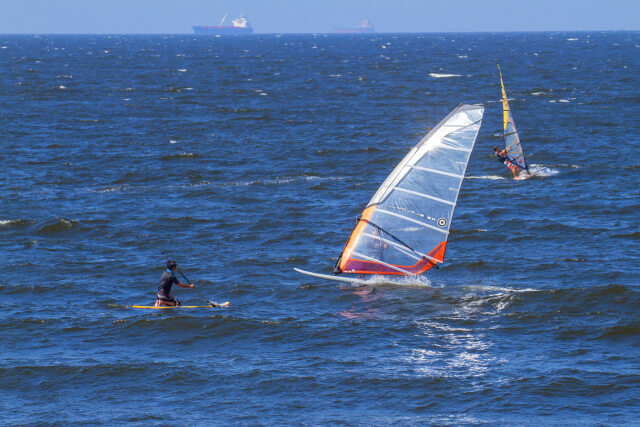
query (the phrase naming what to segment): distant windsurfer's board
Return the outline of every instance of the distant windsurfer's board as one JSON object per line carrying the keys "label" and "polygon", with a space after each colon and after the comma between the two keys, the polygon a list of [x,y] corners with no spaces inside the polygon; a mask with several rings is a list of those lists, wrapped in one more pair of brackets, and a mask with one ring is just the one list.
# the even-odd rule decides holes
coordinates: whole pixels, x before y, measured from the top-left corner
{"label": "distant windsurfer's board", "polygon": [[336,282],[340,282],[356,284],[368,284],[372,283],[369,280],[358,278],[330,275],[311,272],[302,269],[294,268],[294,270],[298,272],[309,276],[323,279]]}
{"label": "distant windsurfer's board", "polygon": [[216,303],[216,305],[196,306],[183,306],[185,305],[177,306],[163,306],[155,307],[157,306],[152,306],[132,305],[131,308],[146,309],[184,309],[207,308],[211,308],[230,307],[230,302],[228,301],[223,303]]}
{"label": "distant windsurfer's board", "polygon": [[546,169],[544,168],[540,168],[535,170],[530,173],[522,175],[518,175],[518,176],[513,179],[515,180],[524,180],[535,177],[541,172],[542,172]]}

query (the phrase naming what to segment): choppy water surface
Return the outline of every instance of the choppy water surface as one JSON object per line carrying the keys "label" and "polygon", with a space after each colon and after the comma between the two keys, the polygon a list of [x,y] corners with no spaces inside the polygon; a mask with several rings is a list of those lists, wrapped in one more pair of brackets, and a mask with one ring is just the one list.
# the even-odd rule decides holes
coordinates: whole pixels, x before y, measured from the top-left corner
{"label": "choppy water surface", "polygon": [[[368,35],[364,36],[296,35],[220,38],[179,36],[0,36],[0,155],[2,280],[0,419],[3,424],[82,424],[136,422],[140,424],[422,424],[635,423],[640,415],[639,173],[640,37],[638,33],[539,33],[525,34]],[[293,267],[329,273],[363,207],[392,168],[423,135],[460,102],[485,104],[485,116],[456,208],[444,268],[429,272],[423,282],[345,286],[298,275]],[[144,312],[126,306],[152,303],[164,259],[161,251],[169,251],[208,298],[232,302],[228,310]],[[526,181],[508,180],[509,171],[492,158],[492,146],[501,143],[501,109],[497,62],[501,65],[511,106],[529,162],[548,169],[544,176]],[[194,290],[173,291],[185,304],[201,302]]]}

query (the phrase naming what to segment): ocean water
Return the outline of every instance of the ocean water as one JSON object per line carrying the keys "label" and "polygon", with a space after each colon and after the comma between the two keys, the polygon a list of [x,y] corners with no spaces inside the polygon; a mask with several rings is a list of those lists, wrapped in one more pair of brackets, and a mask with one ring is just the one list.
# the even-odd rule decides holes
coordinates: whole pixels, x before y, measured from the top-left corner
{"label": "ocean water", "polygon": [[[640,418],[640,159],[640,34],[636,32],[314,35],[258,35],[249,37],[141,36],[0,36],[0,195],[1,298],[0,423],[7,425],[75,424],[212,425],[636,424]],[[444,266],[417,280],[376,281],[366,287],[338,284],[297,274],[293,267],[329,274],[363,208],[391,169],[423,135],[461,102],[485,104],[485,116],[456,207]],[[546,170],[537,178],[517,182],[492,156],[492,146],[502,144],[500,86],[496,64],[500,64],[515,121],[529,162]],[[151,311],[132,309],[131,304],[151,304],[168,253],[199,289],[173,289],[184,304],[200,304],[201,296],[231,303],[230,309]]]}

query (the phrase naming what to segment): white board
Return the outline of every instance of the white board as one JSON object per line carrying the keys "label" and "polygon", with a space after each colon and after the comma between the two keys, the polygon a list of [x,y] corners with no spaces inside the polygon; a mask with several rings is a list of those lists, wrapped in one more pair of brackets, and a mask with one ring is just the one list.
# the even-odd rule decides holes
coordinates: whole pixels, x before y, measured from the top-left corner
{"label": "white board", "polygon": [[357,284],[370,284],[371,282],[370,280],[350,277],[329,275],[311,272],[297,268],[294,268],[294,270],[300,273],[313,277],[319,278],[336,282],[341,282]]}

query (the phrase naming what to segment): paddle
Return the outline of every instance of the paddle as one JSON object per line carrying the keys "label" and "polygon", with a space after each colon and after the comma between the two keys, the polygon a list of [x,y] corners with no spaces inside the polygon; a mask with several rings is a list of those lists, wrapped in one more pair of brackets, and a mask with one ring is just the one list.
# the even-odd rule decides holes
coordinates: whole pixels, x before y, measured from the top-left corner
{"label": "paddle", "polygon": [[[196,291],[196,294],[210,305],[213,307],[225,307],[225,305],[209,300],[203,296],[200,292]],[[182,277],[186,280],[188,284],[193,284],[193,282],[186,277],[186,276],[178,266],[177,270]],[[168,255],[165,250],[161,253],[164,255]],[[193,289],[196,289],[195,284]]]}
{"label": "paddle", "polygon": [[[213,307],[220,307],[221,305],[213,301],[211,301],[206,298],[198,291],[196,291],[197,295],[199,296],[205,301]],[[177,269],[179,273],[189,284],[193,284],[193,282],[188,279],[184,274],[178,266]],[[196,289],[195,284],[193,289]]]}

